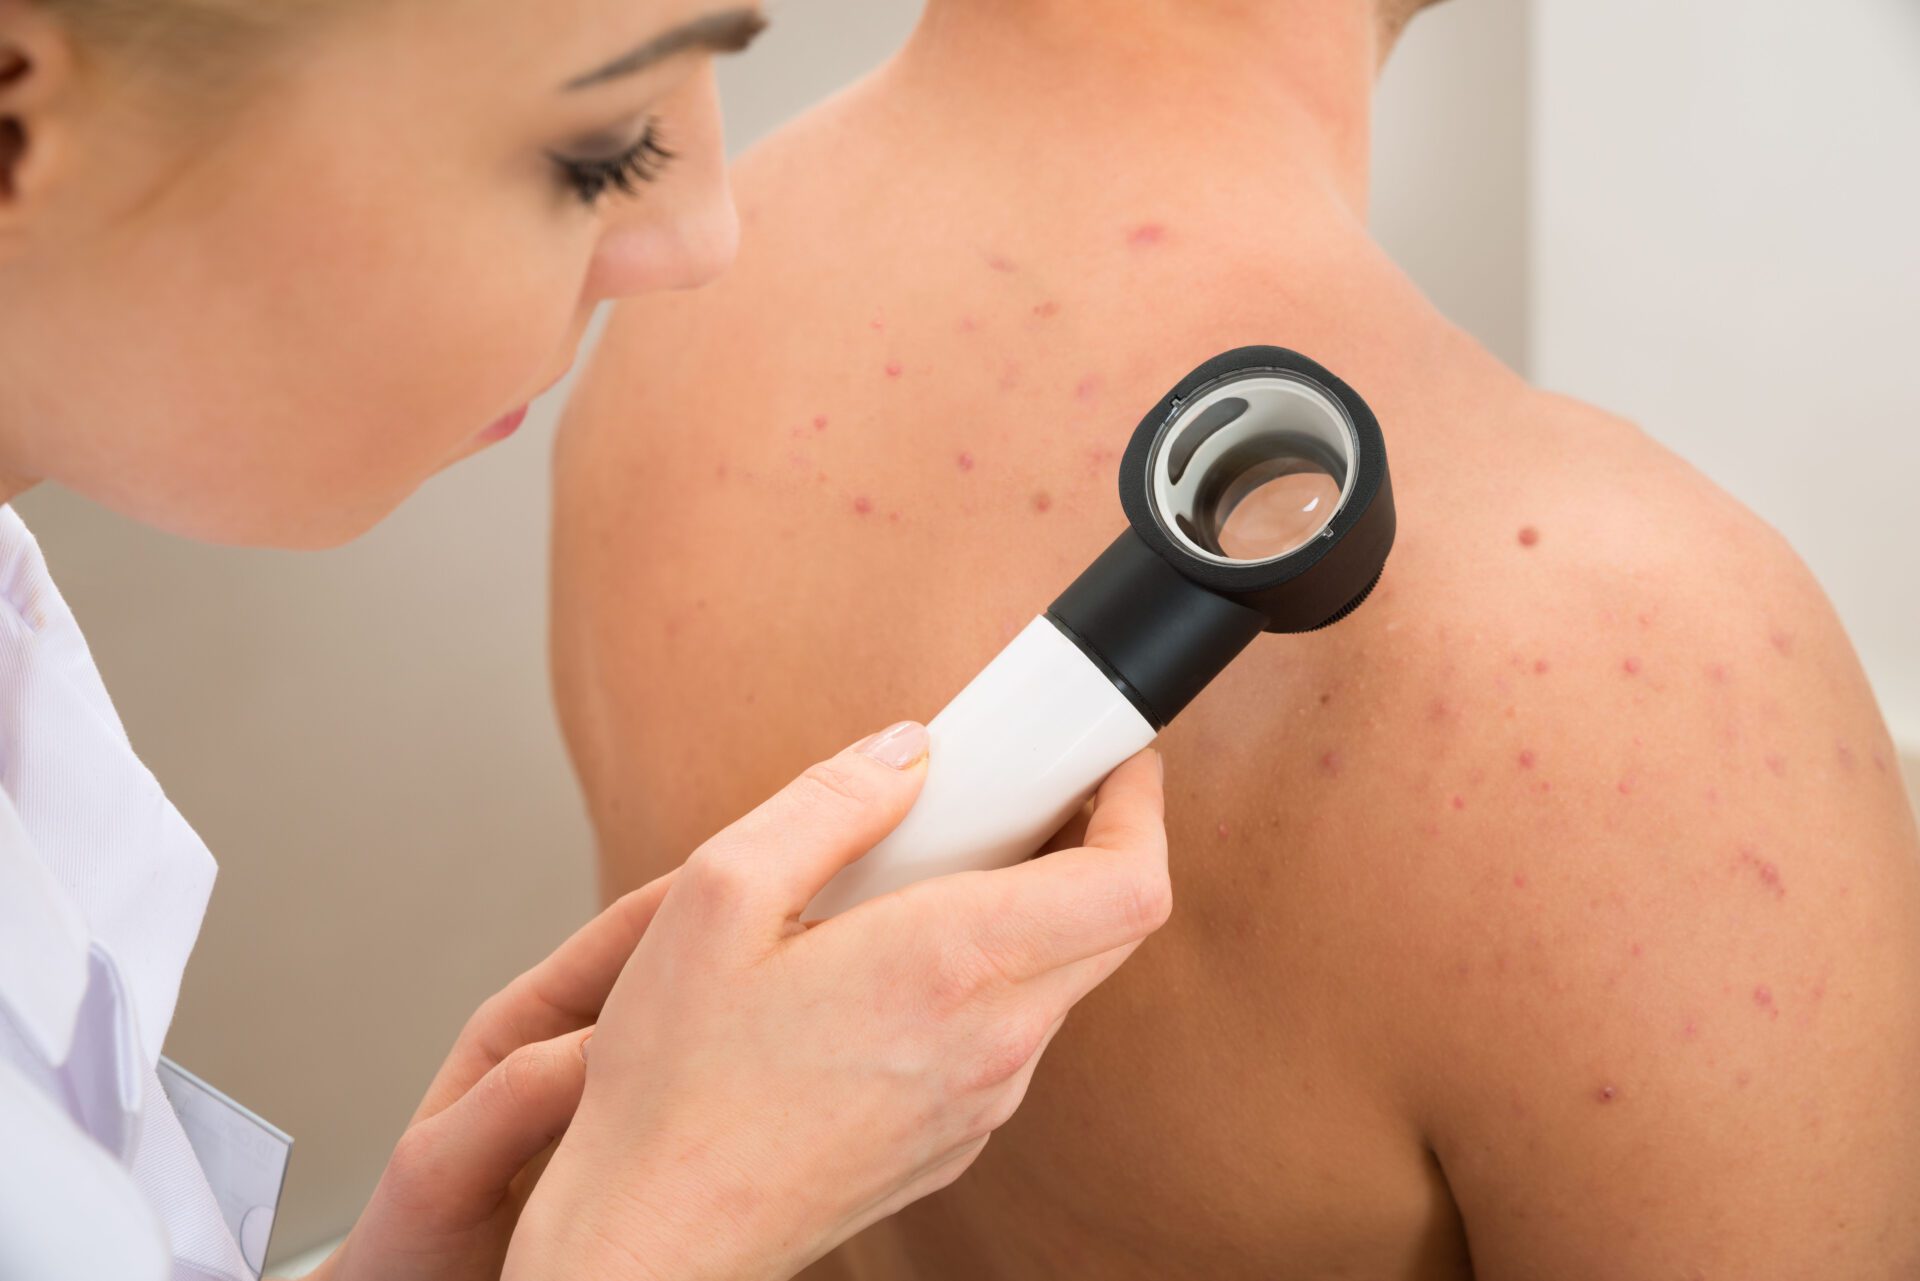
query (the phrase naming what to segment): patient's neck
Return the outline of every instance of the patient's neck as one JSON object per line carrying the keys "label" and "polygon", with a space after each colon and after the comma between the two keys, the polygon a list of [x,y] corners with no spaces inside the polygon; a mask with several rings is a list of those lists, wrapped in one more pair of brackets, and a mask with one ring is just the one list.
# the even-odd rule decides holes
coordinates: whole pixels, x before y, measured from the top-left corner
{"label": "patient's neck", "polygon": [[1364,221],[1369,153],[1370,103],[1384,39],[1368,0],[953,0],[930,0],[922,22],[896,65],[924,83],[973,100],[982,116],[993,102],[1008,101],[1031,130],[1078,129],[1101,134],[1177,140],[1164,179],[1171,187],[1194,175],[1179,170],[1183,157],[1238,164],[1274,182],[1307,182],[1330,189],[1355,218]]}

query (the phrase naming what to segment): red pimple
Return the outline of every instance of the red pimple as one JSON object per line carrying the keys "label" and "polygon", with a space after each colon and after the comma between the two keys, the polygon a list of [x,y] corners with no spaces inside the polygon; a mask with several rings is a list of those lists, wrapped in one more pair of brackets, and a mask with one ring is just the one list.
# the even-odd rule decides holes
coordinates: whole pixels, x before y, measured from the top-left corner
{"label": "red pimple", "polygon": [[1321,755],[1319,762],[1321,770],[1329,776],[1338,776],[1342,768],[1342,759],[1338,750],[1329,750]]}
{"label": "red pimple", "polygon": [[1143,223],[1132,228],[1127,237],[1127,244],[1136,247],[1145,247],[1159,244],[1164,240],[1166,233],[1165,225],[1157,223]]}
{"label": "red pimple", "polygon": [[1753,989],[1752,998],[1756,1006],[1770,1011],[1777,1017],[1777,1009],[1774,1005],[1774,999],[1769,987],[1765,985],[1759,985]]}
{"label": "red pimple", "polygon": [[1525,547],[1532,547],[1538,544],[1539,538],[1539,532],[1535,526],[1524,526],[1518,532],[1518,543]]}
{"label": "red pimple", "polygon": [[897,511],[889,511],[888,518],[889,523],[898,524],[901,520],[901,513]]}
{"label": "red pimple", "polygon": [[1707,668],[1707,674],[1710,680],[1717,684],[1723,684],[1727,682],[1729,673],[1725,664],[1719,663],[1712,663]]}
{"label": "red pimple", "polygon": [[959,331],[965,333],[971,333],[977,331],[978,327],[978,322],[972,315],[962,316],[958,324]]}
{"label": "red pimple", "polygon": [[723,480],[727,478],[729,471],[727,464],[721,463],[716,465],[714,474],[716,479]]}
{"label": "red pimple", "polygon": [[963,472],[971,472],[975,466],[975,460],[970,452],[962,451],[957,457],[956,462],[958,469]]}
{"label": "red pimple", "polygon": [[885,372],[887,377],[892,378],[896,378],[900,377],[903,371],[903,367],[899,361],[889,361],[885,366]]}
{"label": "red pimple", "polygon": [[812,427],[817,432],[823,432],[827,430],[829,425],[829,420],[827,416],[823,415],[816,415],[812,420]]}
{"label": "red pimple", "polygon": [[1547,661],[1543,659],[1536,659],[1533,665],[1533,671],[1536,675],[1545,674],[1549,669],[1549,665]]}
{"label": "red pimple", "polygon": [[1457,811],[1464,809],[1466,803],[1463,796],[1455,793],[1451,798],[1450,803],[1452,808]]}
{"label": "red pimple", "polygon": [[1217,823],[1216,828],[1216,834],[1219,839],[1226,839],[1229,834],[1229,827],[1226,822],[1222,821]]}
{"label": "red pimple", "polygon": [[1075,395],[1078,400],[1084,402],[1090,401],[1096,397],[1099,389],[1099,379],[1093,375],[1087,375],[1078,382],[1075,389]]}
{"label": "red pimple", "polygon": [[1629,656],[1622,662],[1622,670],[1629,675],[1637,675],[1641,669],[1641,663],[1637,657]]}
{"label": "red pimple", "polygon": [[1850,772],[1856,768],[1856,758],[1850,747],[1843,742],[1836,742],[1836,758],[1841,767]]}
{"label": "red pimple", "polygon": [[870,328],[875,331],[884,331],[885,326],[882,320],[876,317],[870,321]]}
{"label": "red pimple", "polygon": [[1775,753],[1769,753],[1764,757],[1764,762],[1768,770],[1777,777],[1785,776],[1786,768],[1786,762],[1783,756]]}
{"label": "red pimple", "polygon": [[1047,300],[1033,307],[1032,314],[1036,317],[1042,319],[1048,319],[1058,314],[1060,308],[1058,302],[1051,300]]}
{"label": "red pimple", "polygon": [[1631,783],[1625,779],[1620,779],[1617,784],[1617,791],[1622,795],[1627,795],[1631,793],[1632,789]]}
{"label": "red pimple", "polygon": [[1643,951],[1642,945],[1638,942],[1633,942],[1630,947],[1630,955],[1634,958],[1642,957]]}
{"label": "red pimple", "polygon": [[1775,629],[1769,633],[1769,641],[1773,648],[1783,656],[1790,657],[1793,651],[1793,635],[1785,630]]}
{"label": "red pimple", "polygon": [[1683,1039],[1691,1040],[1697,1038],[1699,1031],[1697,1021],[1689,1017],[1683,1028]]}
{"label": "red pimple", "polygon": [[1010,273],[1016,269],[1015,263],[1009,258],[1003,255],[995,254],[986,259],[988,267],[996,272]]}
{"label": "red pimple", "polygon": [[1602,1103],[1609,1103],[1615,1100],[1617,1096],[1617,1089],[1612,1085],[1602,1085],[1596,1093],[1597,1100]]}
{"label": "red pimple", "polygon": [[1785,893],[1784,883],[1776,864],[1769,860],[1762,859],[1752,845],[1741,845],[1738,850],[1738,861],[1740,865],[1752,867],[1762,883],[1777,897],[1784,897]]}
{"label": "red pimple", "polygon": [[1035,494],[1032,499],[1032,507],[1035,512],[1043,514],[1051,510],[1053,503],[1051,496],[1045,490]]}
{"label": "red pimple", "polygon": [[1517,758],[1520,769],[1527,770],[1534,768],[1536,761],[1536,756],[1532,749],[1522,749]]}
{"label": "red pimple", "polygon": [[872,501],[867,496],[861,495],[854,498],[852,504],[854,511],[861,516],[865,516],[871,513],[873,509]]}
{"label": "red pimple", "polygon": [[1520,872],[1513,873],[1512,882],[1515,888],[1520,889],[1524,889],[1528,888],[1529,880],[1525,874]]}

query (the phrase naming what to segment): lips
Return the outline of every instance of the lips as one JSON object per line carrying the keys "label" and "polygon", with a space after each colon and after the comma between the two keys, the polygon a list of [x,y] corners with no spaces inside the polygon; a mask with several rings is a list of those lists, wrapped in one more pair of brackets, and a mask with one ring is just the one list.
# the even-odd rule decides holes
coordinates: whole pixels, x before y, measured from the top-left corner
{"label": "lips", "polygon": [[514,434],[523,423],[528,413],[528,406],[522,405],[501,418],[480,433],[479,439],[488,443],[504,440]]}

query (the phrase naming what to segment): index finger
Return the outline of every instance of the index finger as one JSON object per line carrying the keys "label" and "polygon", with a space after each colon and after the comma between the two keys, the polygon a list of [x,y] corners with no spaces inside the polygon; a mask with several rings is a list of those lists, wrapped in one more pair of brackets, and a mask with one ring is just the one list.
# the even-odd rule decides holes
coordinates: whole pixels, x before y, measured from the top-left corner
{"label": "index finger", "polygon": [[972,944],[983,952],[997,974],[1018,983],[1142,939],[1165,923],[1172,907],[1159,754],[1149,749],[1135,755],[1113,772],[1097,791],[1084,845],[1001,870],[925,883],[928,893],[949,890],[964,897],[957,916],[973,921]]}
{"label": "index finger", "polygon": [[453,1103],[516,1049],[580,1029],[595,1022],[616,980],[650,924],[676,873],[670,872],[620,898],[570,936],[548,956],[484,1002],[466,1024],[414,1116],[416,1124]]}

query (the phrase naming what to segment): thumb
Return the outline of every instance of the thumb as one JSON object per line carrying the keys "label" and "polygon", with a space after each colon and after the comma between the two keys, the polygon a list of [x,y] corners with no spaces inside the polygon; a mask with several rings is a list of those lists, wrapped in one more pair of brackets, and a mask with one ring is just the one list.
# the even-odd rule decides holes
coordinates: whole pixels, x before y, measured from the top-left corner
{"label": "thumb", "polygon": [[897,723],[814,765],[756,809],[716,835],[696,852],[695,859],[741,869],[763,904],[779,912],[783,920],[795,918],[838,871],[868,851],[898,825],[916,801],[925,780],[930,744],[926,726],[910,721]]}
{"label": "thumb", "polygon": [[523,1045],[505,1057],[451,1105],[409,1130],[402,1142],[406,1150],[404,1177],[418,1185],[418,1203],[434,1205],[456,1216],[476,1205],[490,1206],[504,1193],[516,1175],[566,1130],[584,1091],[586,1068],[584,1045],[595,1029],[589,1027],[548,1040]]}

